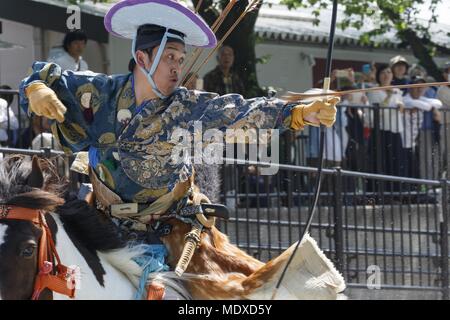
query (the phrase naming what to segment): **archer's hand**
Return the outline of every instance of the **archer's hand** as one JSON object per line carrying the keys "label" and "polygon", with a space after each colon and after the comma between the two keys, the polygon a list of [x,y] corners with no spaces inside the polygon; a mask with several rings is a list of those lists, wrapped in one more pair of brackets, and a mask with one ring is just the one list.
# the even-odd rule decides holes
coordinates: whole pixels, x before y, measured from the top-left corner
{"label": "archer's hand", "polygon": [[29,101],[30,110],[34,113],[39,116],[43,116],[50,119],[55,119],[61,123],[64,121],[64,113],[66,112],[66,108],[63,104],[58,98],[53,90],[47,87],[44,83],[38,82],[32,84],[26,88],[25,92]]}
{"label": "archer's hand", "polygon": [[305,105],[299,105],[295,106],[292,110],[291,119],[291,128],[294,130],[302,130],[305,124],[315,126],[325,125],[327,127],[332,127],[336,119],[336,112],[337,114],[336,104],[339,103],[340,99],[339,97],[332,97],[325,101],[321,100],[317,100],[309,104]]}

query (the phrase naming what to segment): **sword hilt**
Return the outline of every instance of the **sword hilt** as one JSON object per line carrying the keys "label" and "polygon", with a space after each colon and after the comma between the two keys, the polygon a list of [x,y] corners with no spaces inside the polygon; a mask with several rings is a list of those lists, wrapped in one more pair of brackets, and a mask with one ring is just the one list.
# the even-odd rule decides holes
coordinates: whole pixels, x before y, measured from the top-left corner
{"label": "sword hilt", "polygon": [[193,256],[195,250],[200,242],[200,237],[203,227],[198,225],[193,225],[191,231],[185,235],[185,244],[180,258],[175,269],[175,273],[180,276],[184,273],[188,266]]}

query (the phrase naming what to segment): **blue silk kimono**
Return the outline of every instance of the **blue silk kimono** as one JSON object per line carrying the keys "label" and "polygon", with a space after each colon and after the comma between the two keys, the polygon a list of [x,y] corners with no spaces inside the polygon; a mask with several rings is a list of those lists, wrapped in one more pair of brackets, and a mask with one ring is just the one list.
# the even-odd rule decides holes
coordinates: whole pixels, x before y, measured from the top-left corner
{"label": "blue silk kimono", "polygon": [[172,163],[171,154],[176,143],[171,140],[171,134],[177,127],[192,131],[194,121],[201,121],[203,130],[216,128],[224,132],[228,128],[242,128],[289,129],[291,120],[291,110],[294,105],[285,105],[283,101],[277,99],[257,98],[246,100],[240,95],[234,94],[220,96],[216,94],[197,91],[190,91],[183,87],[177,88],[167,99],[153,99],[136,106],[132,74],[110,76],[86,71],[82,72],[62,71],[58,65],[52,63],[34,62],[32,74],[22,81],[20,87],[20,106],[28,112],[28,102],[24,90],[30,83],[41,81],[54,90],[67,109],[64,123],[53,121],[52,131],[66,152],[89,151],[89,164],[105,184],[126,202],[150,203],[173,189],[176,183],[186,180],[192,173],[192,166],[188,158],[182,163]]}

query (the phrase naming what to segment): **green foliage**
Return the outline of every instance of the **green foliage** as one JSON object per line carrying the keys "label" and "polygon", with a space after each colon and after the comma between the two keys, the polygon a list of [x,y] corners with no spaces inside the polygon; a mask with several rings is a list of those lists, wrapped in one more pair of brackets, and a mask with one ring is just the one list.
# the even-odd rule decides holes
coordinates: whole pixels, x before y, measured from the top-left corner
{"label": "green foliage", "polygon": [[[374,47],[382,45],[379,39],[387,38],[379,36],[389,33],[396,33],[403,46],[410,45],[414,54],[432,76],[440,80],[442,76],[432,58],[438,50],[443,50],[431,41],[430,26],[437,21],[436,5],[449,0],[338,0],[340,13],[338,28],[344,30],[350,28],[361,29],[369,24],[374,27],[360,36],[361,44]],[[243,31],[238,31],[239,35],[231,36],[229,42],[243,57],[240,62],[240,66],[246,71],[241,74],[248,91],[248,96],[256,96],[263,91],[258,85],[256,74],[256,63],[268,63],[270,57],[255,58],[254,45],[262,41],[254,35],[254,21],[250,15],[240,23]],[[330,8],[333,0],[281,0],[289,9],[304,8],[311,9],[313,24],[318,26],[321,10]],[[203,0],[199,13],[210,25],[215,19],[230,0]],[[431,14],[428,22],[419,19],[419,5],[423,5],[426,1],[430,4],[428,10]],[[248,0],[239,0],[228,19],[236,19],[239,14],[248,2]],[[194,7],[201,0],[192,0]],[[250,24],[245,22],[251,20]]]}
{"label": "green foliage", "polygon": [[268,54],[264,55],[258,58],[256,58],[256,63],[259,64],[267,64],[270,60],[272,56],[271,54]]}
{"label": "green foliage", "polygon": [[[341,11],[340,22],[337,27],[343,29],[352,28],[359,30],[366,26],[369,20],[373,26],[373,29],[366,32],[362,33],[359,40],[364,45],[368,45],[376,47],[382,43],[374,41],[382,35],[393,31],[401,41],[403,46],[408,45],[410,46],[415,56],[431,75],[437,79],[442,79],[442,75],[433,60],[438,50],[444,53],[448,54],[450,49],[438,45],[432,42],[430,27],[437,22],[438,13],[436,7],[445,1],[443,0],[339,0],[339,7]],[[321,9],[325,8],[333,2],[330,0],[281,0],[289,9],[298,8],[312,8],[312,14],[317,20]],[[428,12],[431,14],[427,22],[419,18],[419,14],[425,3],[428,4]],[[313,24],[317,24],[316,20]]]}
{"label": "green foliage", "polygon": [[[338,26],[343,30],[350,28],[361,29],[368,19],[376,24],[374,29],[361,35],[360,41],[364,44],[373,44],[372,41],[376,36],[384,34],[390,31],[400,32],[409,29],[415,30],[419,37],[426,39],[431,39],[430,30],[430,25],[436,22],[437,18],[436,6],[444,0],[431,0],[428,8],[432,18],[425,22],[418,18],[419,10],[419,6],[424,4],[426,0],[339,0],[339,6],[344,14]],[[320,14],[320,10],[332,4],[332,0],[281,0],[289,9],[300,8],[313,8],[312,14],[317,18]]]}

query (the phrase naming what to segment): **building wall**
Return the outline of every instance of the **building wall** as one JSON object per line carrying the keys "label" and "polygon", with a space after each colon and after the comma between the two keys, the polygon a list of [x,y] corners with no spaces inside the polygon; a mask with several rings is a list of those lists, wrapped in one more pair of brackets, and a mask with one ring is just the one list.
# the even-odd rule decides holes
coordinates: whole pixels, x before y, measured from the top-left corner
{"label": "building wall", "polygon": [[[267,64],[257,64],[258,79],[261,86],[272,86],[279,90],[279,96],[288,90],[297,91],[304,91],[312,86],[313,79],[312,68],[315,58],[326,58],[326,48],[322,46],[272,41],[266,41],[256,46],[256,52],[258,57],[270,56]],[[20,81],[26,74],[33,61],[47,59],[50,48],[61,45],[64,33],[57,32],[35,28],[31,26],[2,19],[3,29],[0,39],[20,45],[24,48],[0,51],[0,83],[17,88]],[[101,44],[89,39],[84,56],[92,71],[111,74],[126,73],[130,55],[131,41],[110,36],[108,44]],[[409,61],[416,62],[411,52],[379,49],[340,48],[336,47],[332,58],[342,60],[388,62],[391,57],[397,54],[403,54]],[[215,54],[199,72],[201,78],[216,65]],[[444,63],[445,58],[435,58],[439,65]],[[210,51],[205,50],[203,57]]]}
{"label": "building wall", "polygon": [[[0,49],[0,84],[7,84],[17,90],[20,82],[28,73],[30,67],[35,60],[47,60],[50,48],[54,47],[61,46],[64,37],[64,33],[47,30],[43,30],[32,26],[3,19],[1,19],[3,26],[3,31],[0,35],[0,39],[4,41],[20,45],[22,48],[3,50]],[[91,70],[95,72],[99,72],[108,73],[109,62],[108,53],[108,45],[99,43],[89,39],[85,51],[84,58],[88,63]]]}
{"label": "building wall", "polygon": [[26,76],[33,60],[34,60],[35,50],[33,27],[28,25],[7,20],[1,19],[3,27],[2,34],[0,34],[0,39],[7,42],[20,45],[23,48],[0,50],[0,84],[5,84],[10,86],[15,89],[18,88],[20,80]]}
{"label": "building wall", "polygon": [[[281,94],[286,91],[303,91],[311,88],[313,81],[312,67],[314,62],[314,58],[326,58],[328,48],[304,44],[291,44],[275,42],[266,42],[256,46],[257,57],[262,57],[266,55],[270,56],[268,63],[257,65],[258,80],[261,86],[272,86],[280,89],[279,93]],[[337,47],[333,53],[333,59],[340,60],[358,61],[367,62],[389,63],[390,58],[399,54],[405,56],[407,60],[413,63],[417,62],[411,52],[403,50],[369,49],[350,48],[348,49]],[[439,66],[445,62],[445,57],[439,57],[435,59]]]}
{"label": "building wall", "polygon": [[[108,73],[109,59],[107,53],[108,44],[101,44],[93,40],[88,40],[86,48],[82,58],[87,61],[90,70],[100,73]],[[44,34],[44,48],[45,56],[40,58],[47,60],[49,51],[52,47],[62,47],[63,40],[65,35],[64,33],[46,30]]]}
{"label": "building wall", "polygon": [[131,40],[119,38],[115,36],[110,35],[109,38],[108,50],[108,54],[110,58],[110,70],[111,74],[120,74],[128,72],[128,66],[129,60],[131,56]]}
{"label": "building wall", "polygon": [[[305,44],[293,44],[268,41],[257,45],[256,52],[257,57],[264,57],[268,55],[269,59],[267,63],[257,65],[257,73],[260,86],[270,86],[275,88],[281,95],[288,90],[293,91],[303,91],[312,87],[313,81],[313,72],[312,68],[315,62],[314,58],[326,58],[327,48]],[[413,63],[417,61],[410,52],[380,49],[336,48],[333,54],[333,58],[339,60],[370,62],[374,61],[379,63],[384,62],[388,63],[390,58],[398,54],[402,54]],[[130,56],[131,41],[110,36],[108,51],[111,63],[110,67],[111,73],[122,73],[127,72],[127,68]],[[205,74],[216,66],[215,54],[209,60],[207,64],[202,67],[199,73],[200,77],[204,77]],[[440,58],[435,59],[440,66],[446,59]],[[210,51],[204,50],[203,57]],[[191,50],[188,48],[188,58]]]}

